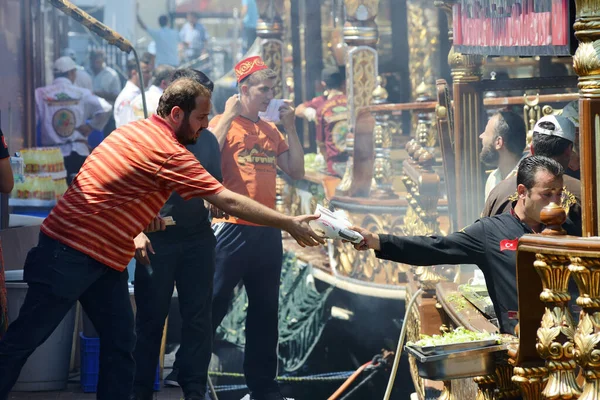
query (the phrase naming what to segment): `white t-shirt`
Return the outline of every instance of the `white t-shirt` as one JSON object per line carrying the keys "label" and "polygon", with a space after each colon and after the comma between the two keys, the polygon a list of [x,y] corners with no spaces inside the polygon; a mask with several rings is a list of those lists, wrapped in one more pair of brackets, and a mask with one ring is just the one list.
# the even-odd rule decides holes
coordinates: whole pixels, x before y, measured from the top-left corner
{"label": "white t-shirt", "polygon": [[76,74],[75,85],[80,87],[83,88],[93,91],[93,85],[91,76],[82,68],[84,67],[79,67],[76,72]]}
{"label": "white t-shirt", "polygon": [[93,76],[93,91],[96,92],[109,93],[117,96],[121,90],[121,85],[119,77],[117,73],[114,69],[105,66],[99,73]]}
{"label": "white t-shirt", "polygon": [[114,114],[115,124],[117,128],[129,122],[128,117],[130,113],[130,103],[135,97],[141,93],[141,91],[139,87],[131,82],[132,81],[127,81],[126,85],[120,93],[115,101]]}
{"label": "white t-shirt", "polygon": [[84,156],[90,154],[86,136],[79,132],[76,128],[84,124],[88,120],[91,127],[97,130],[102,130],[110,117],[111,105],[105,100],[93,94],[89,90],[76,86],[69,79],[62,77],[54,80],[52,84],[35,90],[36,118],[41,126],[41,145],[46,146],[59,146],[64,157],[74,152]]}
{"label": "white t-shirt", "polygon": [[[139,120],[144,118],[142,97],[140,92],[130,103],[130,107],[127,108],[127,114],[123,116],[124,123],[127,123]],[[159,86],[151,85],[145,93],[148,116],[149,117],[153,114],[155,114],[158,107],[158,104],[163,91]]]}

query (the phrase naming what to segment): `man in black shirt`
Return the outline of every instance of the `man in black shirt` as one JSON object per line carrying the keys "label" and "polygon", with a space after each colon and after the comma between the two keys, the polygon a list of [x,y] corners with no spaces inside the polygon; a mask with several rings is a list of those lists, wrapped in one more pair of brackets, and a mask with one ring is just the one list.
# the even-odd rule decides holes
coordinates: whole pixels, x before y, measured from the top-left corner
{"label": "man in black shirt", "polygon": [[[525,234],[538,233],[544,229],[540,217],[541,209],[552,202],[560,204],[563,187],[563,169],[560,164],[549,158],[538,156],[532,156],[522,160],[518,166],[517,181],[518,198],[514,204],[512,212],[480,219],[458,232],[445,236],[426,236],[403,237],[383,234],[377,235],[361,228],[353,228],[364,236],[364,241],[354,246],[359,250],[375,249],[378,258],[420,266],[440,264],[476,264],[483,272],[491,299],[500,323],[501,332],[513,334],[517,321],[516,254],[518,239]],[[572,232],[572,224],[568,220],[564,227],[568,233]]]}
{"label": "man in black shirt", "polygon": [[[179,370],[178,380],[186,400],[204,399],[207,381],[206,372],[210,361],[211,351],[202,348],[211,345],[211,340],[205,341],[206,336],[212,337],[212,299],[216,241],[210,223],[209,212],[200,198],[186,201],[174,191],[159,214],[172,217],[176,224],[162,231],[147,234],[154,252],[145,260],[137,256],[135,275],[136,323],[137,340],[134,355],[136,366],[133,400],[153,400],[153,388],[165,319],[168,314],[175,283],[176,283],[182,322],[181,345],[176,355],[175,365]],[[222,182],[220,149],[216,137],[205,128],[196,144],[187,146],[210,174]],[[213,83],[201,72],[190,70],[176,70],[172,78],[173,82],[182,76],[194,79],[212,91]]]}

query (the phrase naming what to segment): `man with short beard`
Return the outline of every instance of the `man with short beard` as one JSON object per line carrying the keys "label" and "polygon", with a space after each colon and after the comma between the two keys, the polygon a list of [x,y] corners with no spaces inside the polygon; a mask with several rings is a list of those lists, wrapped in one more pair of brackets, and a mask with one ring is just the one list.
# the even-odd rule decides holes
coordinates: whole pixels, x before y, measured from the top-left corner
{"label": "man with short beard", "polygon": [[133,312],[129,296],[127,266],[132,258],[143,259],[153,252],[149,239],[142,237],[142,243],[135,243],[134,238],[143,230],[165,230],[165,221],[156,216],[174,190],[185,200],[201,197],[228,213],[252,222],[286,230],[303,246],[313,246],[324,242],[307,224],[318,216],[289,217],[225,188],[203,168],[199,161],[183,146],[195,143],[208,124],[211,94],[208,89],[192,79],[183,78],[170,85],[160,99],[157,115],[125,125],[116,130],[91,153],[72,183],[40,227],[39,244],[28,253],[24,267],[24,279],[28,284],[28,290],[17,319],[12,322],[0,344],[0,400],[6,400],[27,359],[51,334],[78,300],[94,325],[100,337],[100,364],[97,398],[104,400],[128,400],[132,389],[135,365],[132,355],[135,343]]}
{"label": "man with short beard", "polygon": [[480,136],[482,143],[482,149],[480,155],[481,162],[487,166],[493,167],[497,167],[489,176],[486,182],[485,189],[485,200],[493,188],[501,181],[511,176],[516,174],[516,168],[519,162],[523,158],[523,154],[526,144],[526,128],[523,119],[516,113],[509,111],[501,111],[489,119],[484,132]]}

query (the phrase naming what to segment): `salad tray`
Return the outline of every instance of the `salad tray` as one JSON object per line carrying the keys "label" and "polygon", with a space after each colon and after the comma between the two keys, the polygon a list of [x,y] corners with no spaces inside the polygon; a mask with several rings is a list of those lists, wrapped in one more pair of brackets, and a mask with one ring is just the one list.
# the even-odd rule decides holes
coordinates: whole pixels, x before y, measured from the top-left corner
{"label": "salad tray", "polygon": [[478,340],[458,343],[438,345],[426,346],[421,347],[413,345],[407,345],[415,349],[416,349],[424,355],[442,355],[448,353],[470,350],[491,346],[498,344],[498,338],[491,338],[484,340]]}
{"label": "salad tray", "polygon": [[[406,345],[405,348],[407,352],[415,358],[419,376],[426,379],[437,380],[446,380],[459,379],[492,374],[495,372],[496,364],[496,352],[502,351],[506,351],[506,345],[496,345],[461,351],[450,352],[445,354],[427,355],[420,351],[421,348]],[[494,339],[493,343],[497,343]]]}

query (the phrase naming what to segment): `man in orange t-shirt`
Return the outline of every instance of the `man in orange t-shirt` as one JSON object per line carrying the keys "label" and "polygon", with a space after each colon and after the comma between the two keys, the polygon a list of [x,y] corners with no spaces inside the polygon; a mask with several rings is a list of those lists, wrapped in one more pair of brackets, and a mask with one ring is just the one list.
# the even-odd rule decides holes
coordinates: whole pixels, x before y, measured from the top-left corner
{"label": "man in orange t-shirt", "polygon": [[[245,332],[246,336],[244,369],[251,400],[283,400],[276,381],[278,358],[277,354],[278,338],[278,310],[279,290],[283,251],[280,230],[254,224],[239,218],[215,219],[213,228],[217,239],[213,302],[213,330],[217,329],[227,312],[234,289],[239,282],[243,281],[249,301]],[[275,125],[260,118],[258,112],[265,112],[272,98],[277,76],[275,72],[267,68],[260,57],[250,57],[240,62],[235,69],[238,80],[239,94],[228,99],[223,114],[212,119],[209,125],[219,142],[221,149],[223,183],[226,188],[249,197],[273,209],[275,205],[277,166],[295,180],[304,177],[304,152],[295,130],[295,116],[291,102],[285,101],[280,109],[280,120],[288,137],[287,141]]]}

